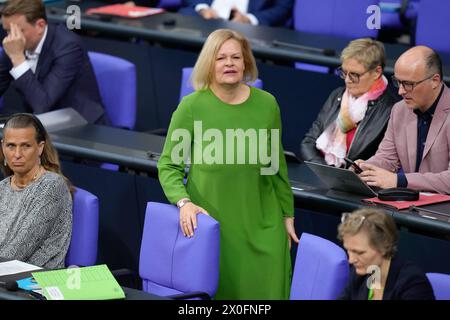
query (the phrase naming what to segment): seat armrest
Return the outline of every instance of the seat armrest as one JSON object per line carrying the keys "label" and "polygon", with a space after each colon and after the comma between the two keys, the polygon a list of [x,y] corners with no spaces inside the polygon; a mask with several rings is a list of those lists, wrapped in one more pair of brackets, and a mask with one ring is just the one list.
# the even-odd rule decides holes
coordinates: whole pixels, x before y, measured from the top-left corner
{"label": "seat armrest", "polygon": [[116,270],[112,270],[111,273],[121,286],[123,286],[135,289],[142,290],[142,285],[140,277],[133,271],[129,269],[118,269]]}
{"label": "seat armrest", "polygon": [[195,298],[199,298],[202,300],[211,300],[211,298],[207,293],[198,291],[197,292],[193,292],[181,294],[171,295],[166,297],[168,298],[176,300],[185,300]]}

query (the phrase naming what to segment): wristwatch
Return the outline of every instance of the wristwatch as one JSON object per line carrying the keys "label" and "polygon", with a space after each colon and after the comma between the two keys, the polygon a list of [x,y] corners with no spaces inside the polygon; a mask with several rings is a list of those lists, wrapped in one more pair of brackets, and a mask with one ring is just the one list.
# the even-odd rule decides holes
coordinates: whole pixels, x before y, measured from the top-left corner
{"label": "wristwatch", "polygon": [[177,204],[176,204],[179,209],[180,209],[185,205],[190,202],[192,201],[188,199],[182,199],[178,201]]}

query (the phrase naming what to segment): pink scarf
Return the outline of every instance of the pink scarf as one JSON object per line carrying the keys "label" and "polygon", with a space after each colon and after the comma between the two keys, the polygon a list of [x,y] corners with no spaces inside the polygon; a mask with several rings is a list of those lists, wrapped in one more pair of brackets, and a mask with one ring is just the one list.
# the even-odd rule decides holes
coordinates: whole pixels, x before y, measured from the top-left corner
{"label": "pink scarf", "polygon": [[345,164],[344,158],[347,152],[346,137],[347,132],[357,127],[358,123],[363,119],[367,109],[368,101],[377,99],[385,90],[387,86],[387,79],[383,76],[372,85],[368,92],[367,92],[358,98],[355,98],[348,93],[348,90],[345,90],[341,102],[340,110],[337,119],[326,128],[316,141],[316,148],[323,152],[326,163],[337,167],[343,167]]}

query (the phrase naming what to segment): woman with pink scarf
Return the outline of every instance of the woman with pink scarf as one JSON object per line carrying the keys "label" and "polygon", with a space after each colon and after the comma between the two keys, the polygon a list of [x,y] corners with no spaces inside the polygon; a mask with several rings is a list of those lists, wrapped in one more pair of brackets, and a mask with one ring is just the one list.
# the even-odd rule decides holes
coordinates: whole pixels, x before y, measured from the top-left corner
{"label": "woman with pink scarf", "polygon": [[345,82],[345,87],[340,87],[332,92],[325,103],[317,118],[301,143],[301,157],[305,160],[341,167],[345,167],[344,156],[353,160],[370,158],[376,151],[386,129],[392,106],[400,99],[387,88],[388,81],[383,74],[385,63],[385,55],[383,43],[367,38],[351,41],[341,54],[341,67],[337,69],[338,74]]}

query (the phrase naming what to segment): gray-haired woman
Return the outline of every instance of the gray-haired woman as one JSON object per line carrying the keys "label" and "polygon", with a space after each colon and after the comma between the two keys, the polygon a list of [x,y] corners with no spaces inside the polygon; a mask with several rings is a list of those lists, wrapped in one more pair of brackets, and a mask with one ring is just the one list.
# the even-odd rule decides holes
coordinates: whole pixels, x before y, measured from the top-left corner
{"label": "gray-haired woman", "polygon": [[331,93],[300,145],[301,157],[305,160],[341,167],[345,166],[344,158],[347,157],[353,160],[360,159],[367,159],[374,155],[384,135],[393,105],[399,100],[387,87],[388,81],[383,75],[383,71],[385,64],[385,51],[382,43],[368,38],[353,40],[341,53],[341,66],[338,70],[339,75],[345,82],[345,87],[338,88]]}

